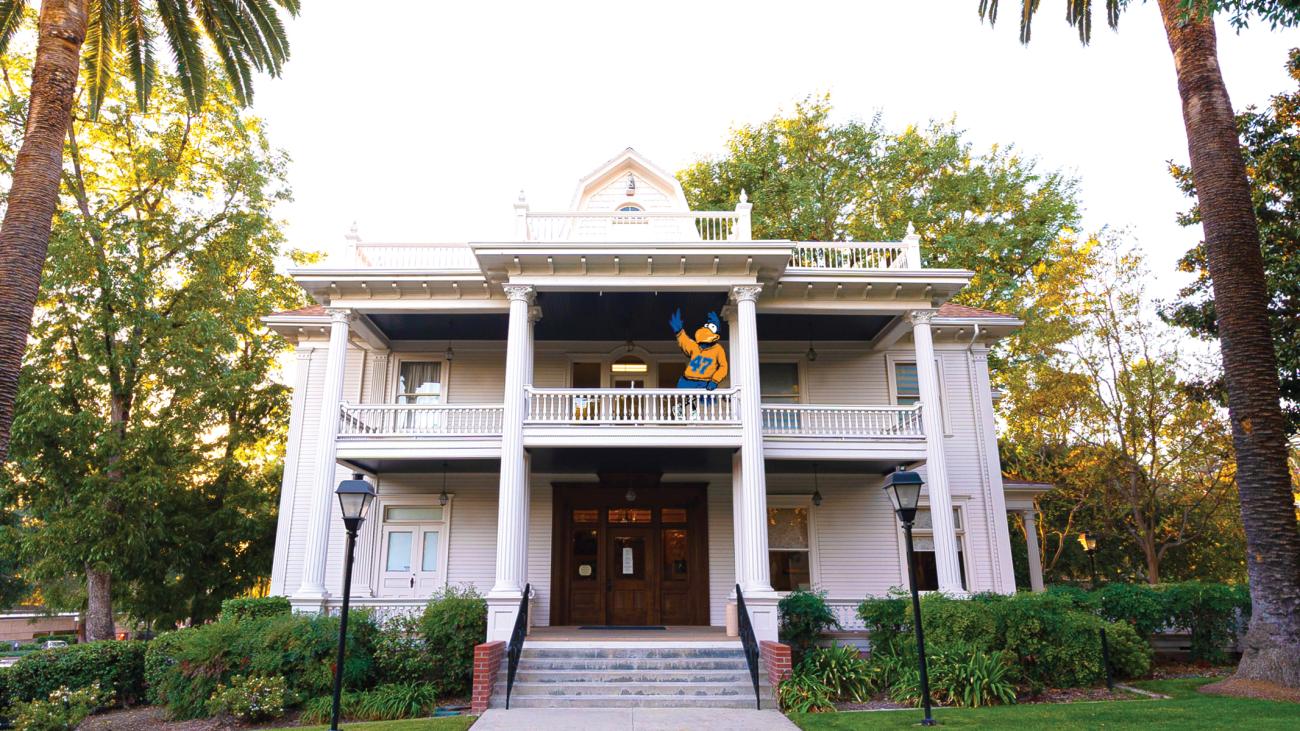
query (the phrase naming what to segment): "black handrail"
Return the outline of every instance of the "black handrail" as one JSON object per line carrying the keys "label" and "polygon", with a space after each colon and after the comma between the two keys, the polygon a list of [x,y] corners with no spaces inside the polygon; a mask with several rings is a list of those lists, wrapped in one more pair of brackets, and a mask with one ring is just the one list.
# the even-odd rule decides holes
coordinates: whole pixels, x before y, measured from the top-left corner
{"label": "black handrail", "polygon": [[530,584],[526,584],[523,591],[515,623],[507,649],[507,664],[506,709],[508,710],[512,690],[524,642],[527,632],[529,604]]}
{"label": "black handrail", "polygon": [[759,676],[759,666],[760,651],[746,607],[744,599],[739,584],[735,586],[736,596],[739,632],[744,652],[748,665],[756,697],[757,709],[762,710]]}

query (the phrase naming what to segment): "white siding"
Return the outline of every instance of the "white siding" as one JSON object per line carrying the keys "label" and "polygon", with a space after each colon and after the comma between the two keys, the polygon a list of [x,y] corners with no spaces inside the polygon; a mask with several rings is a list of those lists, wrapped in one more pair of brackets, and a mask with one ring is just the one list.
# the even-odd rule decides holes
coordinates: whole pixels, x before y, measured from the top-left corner
{"label": "white siding", "polygon": [[734,528],[731,491],[732,491],[730,475],[723,477],[714,476],[707,488],[707,508],[709,580],[709,619],[712,626],[725,626],[726,608],[736,584],[735,573]]}

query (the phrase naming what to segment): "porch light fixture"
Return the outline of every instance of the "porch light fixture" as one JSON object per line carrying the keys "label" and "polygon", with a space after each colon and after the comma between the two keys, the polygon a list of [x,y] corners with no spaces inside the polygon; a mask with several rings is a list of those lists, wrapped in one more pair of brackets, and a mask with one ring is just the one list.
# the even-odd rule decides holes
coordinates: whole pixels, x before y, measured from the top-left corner
{"label": "porch light fixture", "polygon": [[444,352],[444,359],[449,362],[454,360],[455,355],[453,347],[449,343]]}
{"label": "porch light fixture", "polygon": [[[1091,579],[1091,587],[1095,589],[1098,585],[1095,561],[1095,556],[1097,549],[1097,540],[1095,536],[1086,531],[1080,534],[1078,540],[1089,560]],[[1113,690],[1113,677],[1109,655],[1108,639],[1103,625],[1099,630],[1105,676],[1108,690]]]}
{"label": "porch light fixture", "polygon": [[818,355],[814,348],[811,339],[810,341],[809,348],[806,353],[806,357],[809,362],[813,362],[817,360]]}
{"label": "porch light fixture", "polygon": [[637,494],[633,488],[629,487],[626,492],[624,497],[626,501],[630,503],[635,501],[637,498]]}
{"label": "porch light fixture", "polygon": [[451,343],[451,341],[454,336],[454,320],[449,320],[448,323],[449,327],[448,344],[446,349],[444,352],[444,357],[446,361],[450,362],[454,360],[455,353]]}
{"label": "porch light fixture", "polygon": [[932,717],[921,610],[916,575],[916,564],[913,535],[913,529],[920,493],[924,483],[918,472],[907,470],[898,470],[886,476],[884,490],[889,497],[905,532],[907,565],[919,662],[919,675],[924,713],[921,726],[934,726],[935,722]]}
{"label": "porch light fixture", "polygon": [[345,654],[352,572],[357,534],[375,497],[375,491],[360,473],[354,473],[352,479],[342,481],[336,490],[347,535],[345,555],[344,579],[332,702],[331,731],[337,731],[340,713],[340,702]]}
{"label": "porch light fixture", "polygon": [[449,503],[449,498],[446,487],[447,483],[447,463],[445,460],[442,464],[443,472],[442,489],[438,499],[439,505],[444,507]]}
{"label": "porch light fixture", "polygon": [[819,507],[822,503],[822,496],[819,490],[818,477],[818,464],[814,462],[814,491],[811,497],[812,504],[816,507]]}
{"label": "porch light fixture", "polygon": [[619,358],[611,366],[611,371],[615,373],[646,373],[648,369],[647,364],[639,358],[630,355]]}

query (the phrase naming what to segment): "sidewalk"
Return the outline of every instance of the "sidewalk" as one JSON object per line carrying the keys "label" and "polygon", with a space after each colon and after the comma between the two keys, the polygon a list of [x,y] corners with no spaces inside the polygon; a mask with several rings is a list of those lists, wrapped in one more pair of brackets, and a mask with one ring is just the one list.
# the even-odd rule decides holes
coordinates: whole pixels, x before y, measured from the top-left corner
{"label": "sidewalk", "polygon": [[473,731],[566,731],[573,729],[600,731],[701,731],[790,731],[798,728],[776,710],[708,709],[648,709],[493,709],[486,711],[473,726]]}

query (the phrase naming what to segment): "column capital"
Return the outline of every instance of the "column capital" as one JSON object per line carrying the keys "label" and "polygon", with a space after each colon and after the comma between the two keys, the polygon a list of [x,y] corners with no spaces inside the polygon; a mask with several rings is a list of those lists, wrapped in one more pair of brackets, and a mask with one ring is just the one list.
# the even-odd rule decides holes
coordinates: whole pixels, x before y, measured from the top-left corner
{"label": "column capital", "polygon": [[738,314],[736,307],[732,304],[727,304],[720,311],[721,316],[728,324],[733,325],[736,321]]}
{"label": "column capital", "polygon": [[507,298],[512,301],[522,301],[531,304],[535,296],[535,288],[533,285],[521,284],[504,284],[502,286]]}
{"label": "column capital", "polygon": [[330,318],[332,324],[350,324],[354,318],[353,310],[349,308],[331,307],[326,307],[325,312]]}
{"label": "column capital", "polygon": [[907,319],[914,325],[930,325],[932,320],[937,314],[937,309],[916,309],[914,310],[909,310],[906,314]]}
{"label": "column capital", "polygon": [[731,288],[731,297],[736,302],[756,302],[763,288],[762,284],[755,284],[751,285],[736,285]]}

